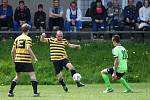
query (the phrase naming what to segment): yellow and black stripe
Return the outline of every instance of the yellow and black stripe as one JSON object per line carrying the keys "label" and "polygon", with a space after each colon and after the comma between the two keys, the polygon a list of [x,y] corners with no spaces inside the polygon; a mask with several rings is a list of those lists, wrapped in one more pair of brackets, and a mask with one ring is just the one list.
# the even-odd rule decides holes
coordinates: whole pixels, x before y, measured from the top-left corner
{"label": "yellow and black stripe", "polygon": [[16,50],[15,62],[30,63],[31,63],[31,59],[32,61],[31,56],[27,49],[26,50],[27,45],[32,46],[32,42],[31,38],[26,35],[23,34],[21,35],[16,38],[13,46]]}
{"label": "yellow and black stripe", "polygon": [[68,46],[69,43],[68,42],[66,39],[62,39],[62,41],[59,41],[55,38],[47,38],[47,41],[50,45],[50,52],[51,60],[61,60],[67,58],[67,53],[66,55],[65,47]]}

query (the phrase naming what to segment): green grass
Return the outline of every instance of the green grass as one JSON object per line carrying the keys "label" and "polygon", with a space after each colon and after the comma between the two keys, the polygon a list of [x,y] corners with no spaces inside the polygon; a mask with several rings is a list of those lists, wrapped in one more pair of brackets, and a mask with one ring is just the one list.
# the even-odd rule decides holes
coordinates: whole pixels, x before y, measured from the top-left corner
{"label": "green grass", "polygon": [[7,97],[7,94],[9,86],[8,85],[4,86],[0,86],[0,100],[149,100],[150,94],[150,83],[134,83],[130,84],[134,91],[134,93],[122,93],[123,89],[124,90],[122,86],[118,83],[119,84],[112,84],[114,88],[115,91],[112,93],[105,94],[102,92],[105,88],[104,89],[104,84],[98,84],[86,85],[85,87],[81,88],[77,88],[76,85],[68,85],[69,91],[68,93],[65,93],[60,85],[40,85],[39,88],[41,95],[40,97],[32,97],[33,93],[32,92],[32,87],[29,85],[18,85],[15,90],[15,97]]}
{"label": "green grass", "polygon": [[[82,76],[82,81],[89,84],[93,84],[102,82],[102,79],[100,73],[101,70],[107,67],[112,67],[113,65],[113,58],[111,50],[112,50],[113,46],[111,42],[112,41],[103,41],[99,42],[84,42],[80,43],[81,45],[81,50],[73,49],[67,49],[67,53],[69,57],[70,60],[77,70]],[[128,72],[125,76],[126,79],[130,82],[150,82],[150,74],[149,76],[150,68],[150,42],[146,42],[144,43],[138,42],[124,41],[120,43],[127,49],[129,57],[128,62]],[[34,65],[36,74],[39,84],[44,85],[54,84],[58,84],[58,82],[55,76],[54,68],[51,61],[50,62],[49,51],[49,45],[45,43],[42,43],[38,41],[33,41],[33,50],[38,60],[37,64]],[[11,60],[11,54],[10,54],[13,42],[12,40],[8,40],[10,41],[2,42],[0,40],[0,84],[3,84],[8,85],[15,75],[14,65]],[[70,74],[70,72],[64,70],[64,77],[67,82],[68,83],[72,84],[73,83],[72,78]],[[25,84],[30,84],[30,81],[25,80],[29,80],[27,75],[23,75],[20,81],[20,84],[27,85]]]}

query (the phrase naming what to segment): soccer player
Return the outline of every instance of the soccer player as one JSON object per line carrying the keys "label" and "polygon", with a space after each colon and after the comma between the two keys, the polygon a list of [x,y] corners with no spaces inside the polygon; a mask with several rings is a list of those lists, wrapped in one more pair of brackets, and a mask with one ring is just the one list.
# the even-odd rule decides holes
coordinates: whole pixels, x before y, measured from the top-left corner
{"label": "soccer player", "polygon": [[[59,82],[62,86],[65,92],[66,91],[67,93],[68,89],[63,79],[62,72],[64,66],[65,68],[70,70],[72,76],[76,73],[77,73],[74,67],[69,60],[67,56],[67,54],[65,50],[65,49],[67,46],[72,48],[76,48],[80,49],[80,45],[78,45],[67,43],[69,42],[65,39],[63,39],[63,35],[62,31],[57,31],[56,34],[56,38],[50,37],[52,38],[46,38],[46,37],[45,33],[42,33],[40,40],[42,42],[48,42],[50,45],[50,51],[51,61],[52,61],[55,68],[55,72],[57,76]],[[80,82],[80,81],[76,81],[78,87],[81,87],[85,85]]]}
{"label": "soccer player", "polygon": [[31,48],[32,46],[32,41],[30,37],[26,35],[28,35],[29,28],[30,30],[30,25],[26,24],[23,24],[21,27],[23,33],[15,39],[12,49],[11,53],[12,55],[12,60],[15,64],[15,68],[16,74],[15,78],[12,80],[9,92],[8,91],[8,96],[11,97],[15,96],[14,95],[13,91],[16,85],[16,83],[20,78],[21,72],[27,72],[30,77],[34,93],[34,96],[39,96],[39,93],[37,91],[37,87],[38,81],[37,83],[36,77],[34,71],[34,69],[32,63],[32,59],[35,64],[37,61],[37,59],[33,52]]}
{"label": "soccer player", "polygon": [[123,77],[124,75],[127,71],[127,63],[128,55],[126,50],[123,46],[122,47],[120,43],[120,39],[119,35],[114,35],[112,38],[112,42],[115,47],[114,48],[112,51],[112,53],[114,57],[114,66],[112,68],[108,68],[104,69],[101,71],[102,77],[104,81],[106,86],[106,90],[102,92],[106,93],[113,92],[113,89],[110,83],[108,75],[109,73],[112,77],[112,80],[116,80],[120,82],[125,88],[126,90],[124,91],[125,93],[132,92],[132,91],[125,79]]}

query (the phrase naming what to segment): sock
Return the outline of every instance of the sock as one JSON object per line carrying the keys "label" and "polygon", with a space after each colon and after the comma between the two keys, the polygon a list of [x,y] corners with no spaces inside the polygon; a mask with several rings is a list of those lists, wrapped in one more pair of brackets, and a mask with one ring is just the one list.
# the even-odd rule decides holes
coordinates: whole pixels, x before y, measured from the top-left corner
{"label": "sock", "polygon": [[121,77],[119,81],[127,90],[130,89],[131,89],[125,79]]}
{"label": "sock", "polygon": [[108,75],[104,74],[102,74],[102,77],[104,81],[106,86],[108,89],[112,89],[112,87],[110,83]]}
{"label": "sock", "polygon": [[38,82],[35,80],[33,80],[31,81],[34,93],[35,94],[37,94],[37,86]]}
{"label": "sock", "polygon": [[71,71],[70,69],[71,72],[72,77],[76,72],[76,70],[72,69]]}
{"label": "sock", "polygon": [[63,79],[62,79],[60,81],[59,79],[59,83],[63,86],[67,86],[66,85]]}
{"label": "sock", "polygon": [[9,92],[9,93],[13,93],[14,88],[15,88],[17,80],[12,80],[11,85]]}

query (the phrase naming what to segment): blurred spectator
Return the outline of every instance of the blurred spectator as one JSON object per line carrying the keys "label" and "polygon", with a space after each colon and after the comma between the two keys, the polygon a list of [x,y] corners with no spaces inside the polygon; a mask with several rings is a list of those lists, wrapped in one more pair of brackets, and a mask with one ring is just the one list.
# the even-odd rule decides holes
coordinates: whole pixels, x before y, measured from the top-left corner
{"label": "blurred spectator", "polygon": [[15,9],[14,20],[14,30],[17,31],[19,30],[22,24],[27,23],[32,27],[31,17],[30,10],[26,5],[25,7],[25,4],[23,0],[22,0],[20,1],[19,2],[19,6]]}
{"label": "blurred spectator", "polygon": [[144,30],[149,30],[150,26],[150,13],[149,0],[144,0],[143,3],[143,8],[142,6],[139,10],[139,14],[140,22],[139,29]]}
{"label": "blurred spectator", "polygon": [[140,22],[139,11],[140,9],[143,5],[141,1],[138,1],[136,4],[136,11],[138,15],[137,16],[137,25],[136,26],[138,27]]}
{"label": "blurred spectator", "polygon": [[[13,28],[13,11],[12,7],[8,4],[8,0],[1,0],[2,5],[1,3],[0,8],[0,30],[4,30],[2,31],[6,30],[5,31],[9,29]],[[6,41],[4,40],[8,37],[6,33],[3,33],[2,36],[2,40]],[[5,29],[2,29],[2,27],[5,27]]]}
{"label": "blurred spectator", "polygon": [[2,0],[2,4],[0,6],[0,28],[3,27],[8,27],[9,29],[13,27],[13,10],[11,6],[9,5],[8,4],[8,0]]}
{"label": "blurred spectator", "polygon": [[120,26],[121,16],[121,9],[119,5],[118,0],[113,0],[113,4],[111,1],[107,3],[108,8],[107,9],[107,22],[109,30],[120,30]]}
{"label": "blurred spectator", "polygon": [[125,25],[129,26],[133,29],[135,29],[135,28],[137,21],[138,13],[134,4],[134,0],[128,0],[128,4],[124,9],[124,21]]}
{"label": "blurred spectator", "polygon": [[75,28],[74,31],[77,31],[75,30],[80,31],[81,27],[82,29],[82,24],[81,20],[82,14],[81,10],[78,8],[77,7],[77,3],[73,1],[73,2],[70,3],[70,7],[67,9],[66,14],[66,18],[67,22],[66,20],[66,24],[65,28],[66,26],[66,31],[71,31],[71,26],[75,26],[76,30]]}
{"label": "blurred spectator", "polygon": [[49,10],[49,30],[52,31],[53,30],[53,26],[59,26],[59,29],[62,30],[63,30],[64,26],[63,12],[63,9],[60,5],[60,0],[53,0],[53,7],[50,7]]}
{"label": "blurred spectator", "polygon": [[43,10],[43,6],[44,5],[40,4],[38,6],[38,10],[39,11],[35,12],[34,17],[34,24],[37,30],[38,29],[46,29],[46,14]]}
{"label": "blurred spectator", "polygon": [[91,9],[92,24],[92,31],[97,31],[100,27],[100,30],[106,30],[106,20],[107,12],[104,6],[103,6],[101,1],[96,1],[96,6],[93,6]]}

